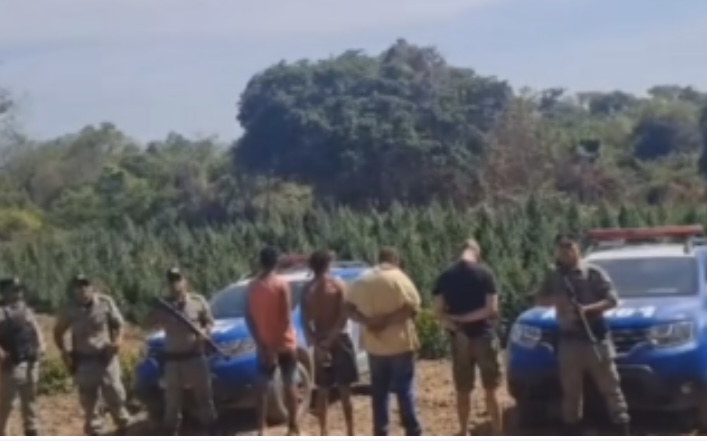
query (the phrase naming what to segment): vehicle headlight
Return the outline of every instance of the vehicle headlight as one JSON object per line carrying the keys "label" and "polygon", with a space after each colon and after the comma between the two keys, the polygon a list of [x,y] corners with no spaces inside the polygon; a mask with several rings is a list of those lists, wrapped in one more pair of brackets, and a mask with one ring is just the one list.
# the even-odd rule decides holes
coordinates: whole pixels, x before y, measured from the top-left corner
{"label": "vehicle headlight", "polygon": [[648,336],[650,341],[654,346],[665,347],[669,347],[682,345],[688,343],[694,339],[694,324],[688,320],[683,322],[679,322],[655,326],[649,329]]}
{"label": "vehicle headlight", "polygon": [[256,345],[255,341],[251,338],[243,339],[219,344],[219,347],[227,354],[231,356],[237,356],[245,354],[252,353],[256,351]]}
{"label": "vehicle headlight", "polygon": [[512,326],[510,340],[514,343],[527,348],[533,348],[539,343],[542,337],[542,330],[537,327],[517,323]]}

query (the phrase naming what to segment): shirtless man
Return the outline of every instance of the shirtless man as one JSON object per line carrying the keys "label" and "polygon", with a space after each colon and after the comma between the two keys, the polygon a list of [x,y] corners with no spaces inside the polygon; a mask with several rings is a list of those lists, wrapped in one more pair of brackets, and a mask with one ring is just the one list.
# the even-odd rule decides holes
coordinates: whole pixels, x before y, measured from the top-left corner
{"label": "shirtless man", "polygon": [[345,286],[341,281],[332,277],[329,273],[332,258],[330,253],[323,251],[317,251],[310,256],[309,265],[314,274],[314,279],[306,288],[302,298],[302,314],[305,334],[309,346],[314,346],[315,368],[315,380],[317,387],[317,411],[321,436],[328,436],[327,418],[329,394],[332,387],[337,387],[341,398],[347,429],[347,436],[354,436],[353,412],[351,398],[351,385],[358,381],[358,373],[355,353],[352,340],[346,331],[347,317],[344,310]]}

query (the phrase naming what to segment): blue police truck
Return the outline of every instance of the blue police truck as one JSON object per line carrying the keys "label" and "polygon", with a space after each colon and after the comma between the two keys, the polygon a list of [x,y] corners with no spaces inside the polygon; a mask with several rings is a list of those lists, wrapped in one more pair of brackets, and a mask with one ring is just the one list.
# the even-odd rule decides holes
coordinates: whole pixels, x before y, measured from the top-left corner
{"label": "blue police truck", "polygon": [[[586,260],[604,269],[615,283],[620,299],[619,306],[605,314],[616,352],[615,359],[621,378],[623,390],[632,410],[643,411],[697,412],[702,426],[707,428],[707,244],[702,226],[667,227],[593,230],[586,235],[593,243],[585,255]],[[561,397],[556,355],[557,326],[554,309],[536,307],[522,313],[511,328],[506,358],[509,391],[516,401],[519,420],[526,424],[554,416]],[[592,383],[588,380],[585,396],[585,407],[602,403]]]}
{"label": "blue police truck", "polygon": [[[230,409],[244,409],[253,408],[255,404],[254,388],[258,375],[255,343],[247,328],[244,316],[246,305],[246,289],[250,280],[246,279],[229,286],[212,297],[210,304],[216,321],[211,338],[231,357],[227,359],[214,357],[210,360],[215,404],[221,416]],[[146,409],[151,420],[160,422],[163,411],[163,383],[157,359],[164,341],[164,332],[157,332],[147,338],[143,352],[134,374],[133,395]],[[307,347],[302,330],[300,302],[304,286],[311,278],[310,272],[299,264],[282,269],[279,273],[290,285],[293,297],[293,310],[292,315],[298,339],[298,383],[300,391],[300,416],[308,411],[313,389],[313,368],[311,360],[311,348]],[[285,422],[286,416],[281,384],[275,381],[269,392],[268,420],[274,424]],[[361,262],[333,262],[332,275],[349,284],[371,267]],[[360,371],[365,374],[368,369],[366,355],[359,346],[360,330],[358,323],[350,322],[347,329],[353,340],[358,358]],[[185,411],[187,418],[196,410],[187,404]]]}

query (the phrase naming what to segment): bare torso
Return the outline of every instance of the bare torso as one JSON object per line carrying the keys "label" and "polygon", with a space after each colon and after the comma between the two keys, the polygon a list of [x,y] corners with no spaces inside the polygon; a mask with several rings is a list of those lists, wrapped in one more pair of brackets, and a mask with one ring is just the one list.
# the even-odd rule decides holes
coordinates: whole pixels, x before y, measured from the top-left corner
{"label": "bare torso", "polygon": [[313,281],[308,287],[303,307],[307,309],[307,315],[310,319],[313,333],[317,340],[323,339],[329,336],[341,323],[341,316],[343,313],[344,291],[344,286],[341,282],[330,277],[325,277]]}

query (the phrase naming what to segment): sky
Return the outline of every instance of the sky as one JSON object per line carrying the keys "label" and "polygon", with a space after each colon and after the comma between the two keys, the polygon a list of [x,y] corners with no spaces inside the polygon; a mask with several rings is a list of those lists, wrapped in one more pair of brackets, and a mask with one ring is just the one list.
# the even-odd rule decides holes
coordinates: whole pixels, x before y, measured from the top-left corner
{"label": "sky", "polygon": [[235,120],[238,98],[252,75],[281,60],[322,59],[349,49],[361,49],[375,55],[401,37],[415,44],[436,46],[451,64],[472,67],[480,73],[506,79],[517,87],[563,87],[573,90],[624,90],[641,93],[654,84],[682,84],[707,89],[707,0],[187,0],[0,0],[0,88],[9,89],[18,102],[23,130],[36,138],[47,138],[73,132],[89,124],[110,121],[139,140],[160,139],[172,130],[190,136],[217,136],[225,141],[236,138],[242,132]]}

